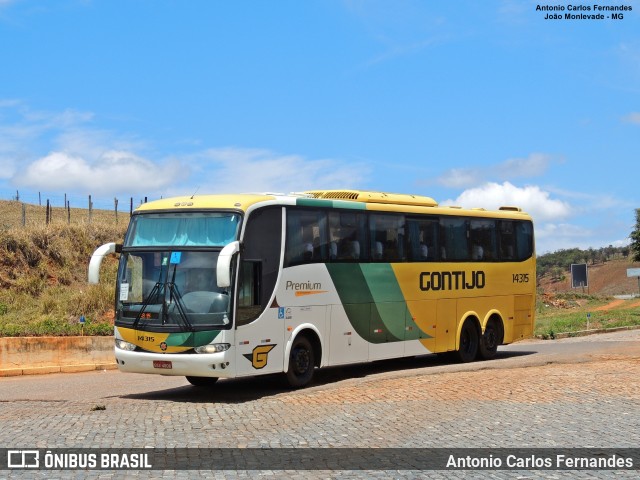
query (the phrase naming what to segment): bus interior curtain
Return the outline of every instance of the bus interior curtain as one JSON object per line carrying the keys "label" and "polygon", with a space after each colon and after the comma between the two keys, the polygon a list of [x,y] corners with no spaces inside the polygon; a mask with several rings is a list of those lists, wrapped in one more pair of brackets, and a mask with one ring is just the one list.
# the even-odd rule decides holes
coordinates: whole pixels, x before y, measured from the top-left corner
{"label": "bus interior curtain", "polygon": [[159,246],[163,245],[180,246],[224,246],[235,239],[238,224],[236,216],[217,216],[213,217],[181,218],[138,218],[132,246]]}

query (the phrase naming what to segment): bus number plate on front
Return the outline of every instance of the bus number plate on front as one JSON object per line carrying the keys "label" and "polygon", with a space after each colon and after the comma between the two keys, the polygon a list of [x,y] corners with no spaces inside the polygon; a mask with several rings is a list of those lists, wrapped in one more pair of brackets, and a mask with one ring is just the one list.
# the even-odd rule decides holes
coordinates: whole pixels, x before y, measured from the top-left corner
{"label": "bus number plate on front", "polygon": [[172,369],[172,362],[170,361],[158,360],[154,360],[153,362],[153,366],[154,368],[163,369]]}

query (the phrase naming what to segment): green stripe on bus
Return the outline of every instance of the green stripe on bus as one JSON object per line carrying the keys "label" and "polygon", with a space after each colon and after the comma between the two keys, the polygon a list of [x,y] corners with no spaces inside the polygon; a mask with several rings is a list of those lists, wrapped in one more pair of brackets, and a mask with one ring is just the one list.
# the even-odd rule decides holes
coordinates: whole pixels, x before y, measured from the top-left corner
{"label": "green stripe on bus", "polygon": [[359,265],[354,263],[336,263],[326,265],[346,313],[350,323],[359,335],[368,341],[372,342],[369,327],[371,315],[371,305],[373,301],[372,296]]}
{"label": "green stripe on bus", "polygon": [[210,331],[189,332],[175,333],[171,333],[165,341],[168,346],[195,347],[209,344],[220,334],[220,330],[212,330]]}
{"label": "green stripe on bus", "polygon": [[[371,264],[359,264],[362,270],[369,289],[372,295],[374,303],[372,310],[372,322],[371,329],[375,336],[375,330],[383,328],[388,332],[387,336],[392,336],[386,341],[395,341],[404,340],[405,334],[405,321],[411,317],[401,290],[390,264],[386,263],[375,263]],[[373,314],[373,309],[377,310],[378,316],[383,325],[373,325],[375,317]]]}
{"label": "green stripe on bus", "polygon": [[367,264],[335,263],[337,264],[326,264],[350,323],[361,337],[372,343],[384,343],[404,340],[405,321],[411,317],[392,269],[389,264]]}
{"label": "green stripe on bus", "polygon": [[355,202],[336,200],[321,199],[307,198],[296,198],[296,205],[300,206],[311,207],[317,207],[340,208],[345,209],[366,210],[366,204],[361,202]]}

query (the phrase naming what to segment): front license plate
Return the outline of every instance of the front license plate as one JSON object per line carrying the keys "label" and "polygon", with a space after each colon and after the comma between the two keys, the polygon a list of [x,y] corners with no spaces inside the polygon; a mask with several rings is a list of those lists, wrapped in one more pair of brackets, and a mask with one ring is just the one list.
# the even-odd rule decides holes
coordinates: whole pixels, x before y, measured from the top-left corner
{"label": "front license plate", "polygon": [[154,361],[153,362],[153,366],[154,368],[163,369],[172,369],[172,362],[170,361],[164,361],[156,360]]}

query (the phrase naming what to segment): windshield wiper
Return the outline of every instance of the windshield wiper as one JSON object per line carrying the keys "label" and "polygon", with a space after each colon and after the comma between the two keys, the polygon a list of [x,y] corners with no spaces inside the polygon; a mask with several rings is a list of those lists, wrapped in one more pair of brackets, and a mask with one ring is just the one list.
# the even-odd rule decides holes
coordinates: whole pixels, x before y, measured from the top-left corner
{"label": "windshield wiper", "polygon": [[154,286],[142,305],[132,325],[132,329],[136,329],[139,322],[144,312],[150,303],[152,298],[159,292],[160,288],[163,284],[157,281]]}
{"label": "windshield wiper", "polygon": [[162,325],[166,325],[170,314],[169,309],[173,302],[180,318],[186,329],[193,332],[195,330],[188,317],[185,306],[182,300],[182,296],[175,281],[177,265],[175,265],[170,282],[168,278],[168,268],[166,271],[164,282],[162,281],[165,271],[161,268],[158,280],[155,284],[139,310],[132,325],[132,329],[137,329],[139,323],[148,306],[161,295],[163,295],[161,317]]}
{"label": "windshield wiper", "polygon": [[158,280],[153,287],[149,294],[146,298],[135,319],[132,325],[132,329],[137,329],[137,326],[144,312],[151,302],[151,299],[157,294],[159,294],[160,289],[164,284],[162,283],[163,269],[161,266],[160,270]]}
{"label": "windshield wiper", "polygon": [[176,267],[175,265],[171,281],[172,282],[166,282],[165,287],[165,293],[163,302],[162,319],[162,324],[164,325],[168,316],[168,309],[173,300],[175,299],[175,304],[179,314],[186,328],[190,331],[195,331],[193,326],[190,322],[184,305],[182,299],[182,297],[176,284],[175,285]]}

